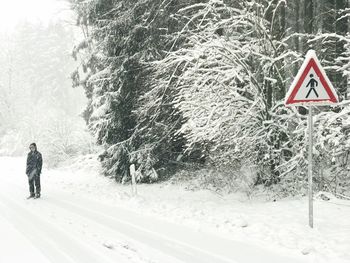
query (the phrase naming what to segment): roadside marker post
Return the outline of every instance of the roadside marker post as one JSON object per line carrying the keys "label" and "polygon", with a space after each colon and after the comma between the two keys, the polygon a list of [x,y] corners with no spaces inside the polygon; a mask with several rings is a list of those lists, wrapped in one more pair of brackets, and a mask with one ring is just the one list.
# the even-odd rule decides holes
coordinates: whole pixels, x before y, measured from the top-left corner
{"label": "roadside marker post", "polygon": [[132,196],[136,196],[137,194],[137,190],[136,173],[135,164],[131,164],[130,167],[131,182],[132,192]]}

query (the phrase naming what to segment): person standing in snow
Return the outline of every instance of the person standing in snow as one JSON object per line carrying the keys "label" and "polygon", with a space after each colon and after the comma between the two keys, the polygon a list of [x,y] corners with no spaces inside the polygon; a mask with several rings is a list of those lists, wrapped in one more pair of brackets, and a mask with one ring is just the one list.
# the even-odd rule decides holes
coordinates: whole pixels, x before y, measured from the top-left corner
{"label": "person standing in snow", "polygon": [[37,147],[35,143],[31,143],[29,147],[30,148],[30,152],[28,153],[26,167],[26,173],[28,177],[30,196],[27,198],[40,198],[41,193],[40,176],[42,168],[42,163],[43,163],[41,154],[37,149]]}

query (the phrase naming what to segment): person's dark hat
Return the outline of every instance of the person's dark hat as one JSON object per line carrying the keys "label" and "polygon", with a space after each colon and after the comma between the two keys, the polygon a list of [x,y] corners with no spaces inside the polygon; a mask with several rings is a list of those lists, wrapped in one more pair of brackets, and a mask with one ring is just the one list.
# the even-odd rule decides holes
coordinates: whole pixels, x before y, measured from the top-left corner
{"label": "person's dark hat", "polygon": [[36,150],[37,148],[36,143],[31,143],[30,146],[34,146]]}

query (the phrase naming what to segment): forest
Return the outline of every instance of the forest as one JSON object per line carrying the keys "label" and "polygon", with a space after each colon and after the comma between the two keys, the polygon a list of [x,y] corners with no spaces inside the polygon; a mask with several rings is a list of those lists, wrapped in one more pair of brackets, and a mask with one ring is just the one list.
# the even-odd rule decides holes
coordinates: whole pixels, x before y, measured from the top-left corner
{"label": "forest", "polygon": [[338,94],[341,102],[336,106],[321,106],[314,109],[314,173],[315,187],[342,194],[350,190],[348,177],[350,141],[348,134],[350,130],[348,81],[349,75],[349,0],[246,0],[71,0],[71,5],[77,16],[77,23],[84,35],[84,39],[74,47],[73,56],[80,64],[72,73],[73,85],[83,87],[89,103],[84,112],[84,118],[97,143],[104,149],[99,156],[105,175],[112,177],[119,182],[126,182],[130,175],[129,166],[135,163],[139,182],[152,182],[169,178],[180,171],[185,176],[195,175],[205,177],[207,181],[236,190],[243,186],[251,188],[261,185],[273,189],[282,194],[296,194],[305,192],[307,181],[307,107],[286,107],[283,102],[285,95],[308,50],[313,48]]}

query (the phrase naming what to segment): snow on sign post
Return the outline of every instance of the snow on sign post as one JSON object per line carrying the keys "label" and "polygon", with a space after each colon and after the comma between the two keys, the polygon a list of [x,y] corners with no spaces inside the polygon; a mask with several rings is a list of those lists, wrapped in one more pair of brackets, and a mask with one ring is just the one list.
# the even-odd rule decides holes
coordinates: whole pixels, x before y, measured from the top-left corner
{"label": "snow on sign post", "polygon": [[312,180],[312,156],[313,142],[312,138],[313,132],[312,107],[315,105],[330,105],[338,103],[338,97],[331,83],[317,58],[314,50],[309,50],[306,55],[305,59],[288,92],[286,95],[285,102],[285,106],[308,106],[309,111],[308,120],[308,128],[309,132],[308,135],[309,139],[308,160],[308,183],[309,205],[309,226],[313,229],[313,203]]}

